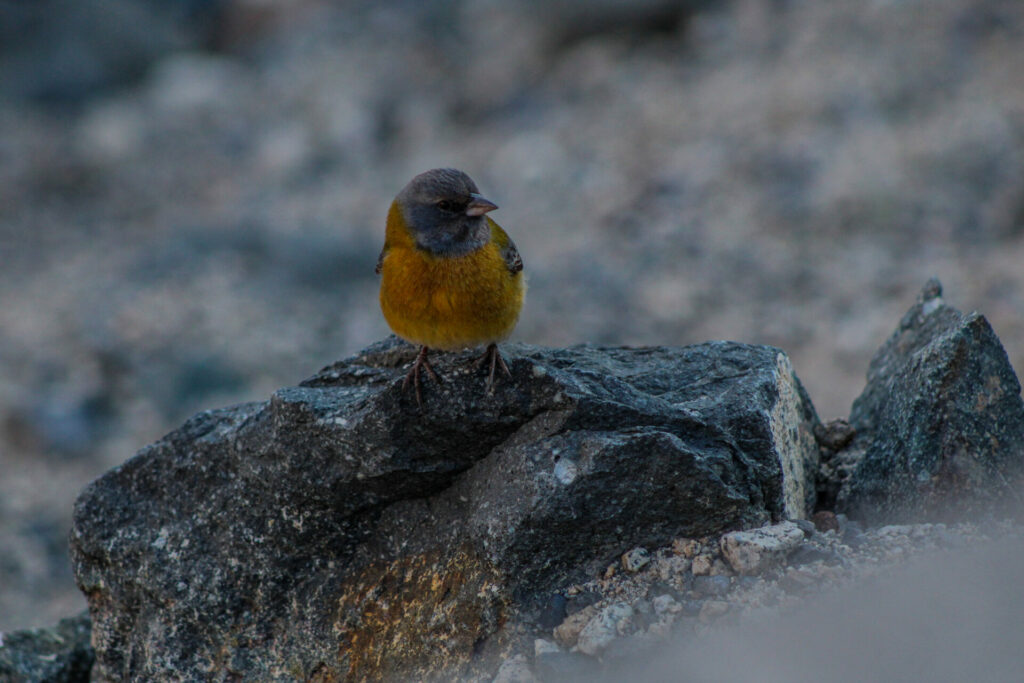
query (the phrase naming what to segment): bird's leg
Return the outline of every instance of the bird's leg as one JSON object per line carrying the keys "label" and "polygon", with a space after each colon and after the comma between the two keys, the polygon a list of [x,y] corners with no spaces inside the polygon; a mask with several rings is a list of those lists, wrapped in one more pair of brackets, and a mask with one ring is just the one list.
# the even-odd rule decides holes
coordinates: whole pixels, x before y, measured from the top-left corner
{"label": "bird's leg", "polygon": [[494,379],[496,368],[500,366],[506,375],[511,378],[512,375],[505,361],[499,351],[496,343],[490,343],[483,355],[477,361],[477,368],[485,364],[489,364],[489,374],[487,384],[487,389],[492,391],[494,384]]}
{"label": "bird's leg", "polygon": [[426,346],[421,346],[420,350],[411,368],[404,379],[402,387],[403,393],[408,387],[411,380],[413,382],[418,407],[422,407],[419,377],[421,368],[424,368],[433,380],[439,384],[440,380],[427,359],[428,349]]}

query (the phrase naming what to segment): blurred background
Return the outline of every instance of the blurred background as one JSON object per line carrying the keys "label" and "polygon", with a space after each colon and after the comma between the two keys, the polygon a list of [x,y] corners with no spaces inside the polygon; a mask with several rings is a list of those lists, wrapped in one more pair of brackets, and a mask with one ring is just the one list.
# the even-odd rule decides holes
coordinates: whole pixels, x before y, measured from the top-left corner
{"label": "blurred background", "polygon": [[389,201],[412,175],[437,165],[461,167],[501,209],[494,216],[514,238],[525,260],[531,291],[514,339],[539,344],[682,345],[718,338],[777,345],[789,353],[823,420],[847,415],[871,357],[931,275],[941,278],[950,304],[987,314],[1019,371],[1024,365],[1024,4],[1017,0],[690,0],[439,0],[278,0],[0,0],[0,630],[45,625],[85,607],[68,567],[66,540],[74,498],[84,485],[199,410],[265,397],[388,334],[377,305],[374,269]]}

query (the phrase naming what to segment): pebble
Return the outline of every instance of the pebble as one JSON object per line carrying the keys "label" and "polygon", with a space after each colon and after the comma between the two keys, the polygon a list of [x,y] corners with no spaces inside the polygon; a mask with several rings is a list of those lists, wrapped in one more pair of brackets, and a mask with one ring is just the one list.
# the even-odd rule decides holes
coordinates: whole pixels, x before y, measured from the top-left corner
{"label": "pebble", "polygon": [[652,602],[655,613],[659,615],[672,614],[676,614],[682,610],[682,605],[672,596],[665,593],[654,598]]}
{"label": "pebble", "polygon": [[636,547],[624,554],[621,559],[623,567],[627,572],[635,573],[639,571],[650,563],[650,555],[647,549],[640,547]]}
{"label": "pebble", "polygon": [[597,607],[590,605],[579,611],[570,615],[558,626],[553,631],[553,635],[557,643],[564,647],[568,648],[575,645],[582,630],[587,624],[598,612]]}
{"label": "pebble", "polygon": [[713,559],[711,555],[707,554],[701,554],[693,558],[691,568],[692,572],[695,576],[710,575],[713,563]]}
{"label": "pebble", "polygon": [[567,600],[565,596],[557,592],[546,602],[537,619],[537,625],[546,630],[551,629],[562,623],[567,615]]}
{"label": "pebble", "polygon": [[664,582],[671,582],[676,578],[686,573],[691,567],[691,560],[679,555],[666,556],[655,559],[655,570],[660,580]]}
{"label": "pebble", "polygon": [[580,651],[590,655],[596,655],[603,651],[617,636],[625,632],[634,613],[633,608],[628,604],[621,602],[607,606],[603,609],[589,621],[579,634],[576,645]]}
{"label": "pebble", "polygon": [[784,522],[779,524],[752,530],[732,532],[722,536],[720,544],[723,555],[735,571],[742,574],[750,574],[759,573],[783,563],[788,555],[804,541],[804,532],[793,522]]}
{"label": "pebble", "polygon": [[533,674],[530,668],[528,659],[525,655],[519,654],[505,660],[501,665],[491,683],[536,683],[537,679]]}
{"label": "pebble", "polygon": [[796,520],[790,520],[802,530],[807,538],[813,537],[817,530],[816,524],[809,520],[798,519]]}
{"label": "pebble", "polygon": [[686,538],[678,538],[673,541],[672,548],[674,552],[688,559],[692,559],[699,553],[700,544],[697,540]]}

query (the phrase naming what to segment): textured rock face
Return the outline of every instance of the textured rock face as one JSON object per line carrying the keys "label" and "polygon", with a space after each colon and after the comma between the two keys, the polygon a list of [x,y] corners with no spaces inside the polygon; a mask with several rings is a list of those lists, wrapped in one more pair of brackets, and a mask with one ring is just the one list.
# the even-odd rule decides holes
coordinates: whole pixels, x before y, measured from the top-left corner
{"label": "textured rock face", "polygon": [[943,302],[940,282],[931,280],[890,338],[878,351],[869,366],[867,387],[853,405],[849,424],[857,431],[852,443],[836,457],[835,468],[843,480],[837,496],[837,509],[870,522],[950,520],[981,512],[999,512],[1005,506],[1019,505],[1024,495],[1022,468],[1024,461],[1024,409],[1020,384],[996,335],[984,317],[976,312],[966,316]]}
{"label": "textured rock face", "polygon": [[513,376],[485,395],[482,376],[467,369],[468,355],[438,357],[435,365],[444,383],[426,382],[422,411],[400,385],[414,349],[390,340],[324,370],[300,386],[278,391],[270,401],[203,413],[89,486],[77,502],[71,549],[77,581],[90,601],[97,658],[94,680],[160,680],[172,675],[252,680],[425,678],[464,669],[474,655],[498,649],[496,633],[511,613],[583,572],[594,572],[629,549],[806,514],[811,510],[818,451],[812,435],[818,420],[785,356],[778,349],[719,342],[684,348],[577,348],[561,350],[508,346]]}
{"label": "textured rock face", "polygon": [[76,617],[64,619],[55,627],[20,631],[0,634],[0,681],[13,683],[43,681],[50,683],[88,683],[94,656],[90,641],[90,621],[88,615],[83,614]]}

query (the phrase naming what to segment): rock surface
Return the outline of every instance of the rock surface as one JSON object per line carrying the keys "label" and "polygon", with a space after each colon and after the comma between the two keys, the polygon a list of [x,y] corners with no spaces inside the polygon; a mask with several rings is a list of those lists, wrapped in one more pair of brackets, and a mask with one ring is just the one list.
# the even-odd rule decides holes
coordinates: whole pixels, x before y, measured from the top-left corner
{"label": "rock surface", "polygon": [[482,378],[465,369],[469,356],[443,356],[434,363],[444,381],[425,385],[422,411],[400,385],[414,349],[391,340],[325,369],[302,385],[278,391],[270,401],[202,413],[88,487],[76,504],[72,544],[76,579],[90,601],[97,654],[95,680],[148,680],[213,673],[243,680],[354,680],[387,676],[425,678],[460,670],[500,648],[499,625],[569,580],[593,573],[638,545],[657,547],[680,535],[701,536],[811,512],[818,450],[813,438],[817,418],[784,354],[775,348],[718,342],[683,348],[507,348],[514,377],[486,396]]}
{"label": "rock surface", "polygon": [[721,542],[722,555],[735,572],[742,574],[755,574],[782,563],[788,555],[798,548],[805,536],[803,531],[793,522],[785,522],[777,525],[745,531],[730,532],[722,537]]}
{"label": "rock surface", "polygon": [[89,683],[94,654],[90,642],[90,619],[85,613],[76,617],[64,619],[55,627],[0,633],[0,681],[7,683],[39,682],[52,683]]}
{"label": "rock surface", "polygon": [[901,521],[949,521],[984,512],[1003,512],[1024,502],[1024,408],[1020,384],[1001,344],[984,316],[977,313],[963,314],[943,301],[941,284],[933,279],[927,284],[892,336],[878,351],[869,366],[867,387],[854,404],[849,421],[856,433],[851,443],[832,460],[839,483],[836,507],[854,517],[874,523]]}

